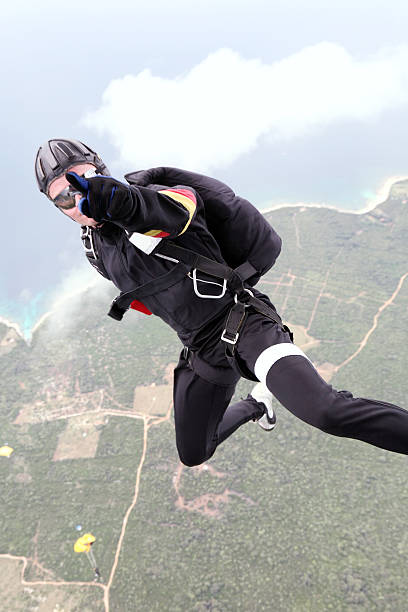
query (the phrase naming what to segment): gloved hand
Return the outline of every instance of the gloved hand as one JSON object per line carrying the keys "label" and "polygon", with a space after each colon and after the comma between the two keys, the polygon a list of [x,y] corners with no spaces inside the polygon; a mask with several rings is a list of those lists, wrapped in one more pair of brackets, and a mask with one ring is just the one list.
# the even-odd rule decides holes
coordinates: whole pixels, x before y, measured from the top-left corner
{"label": "gloved hand", "polygon": [[78,203],[78,207],[81,213],[98,222],[105,220],[119,220],[127,215],[132,203],[131,192],[129,186],[111,177],[102,176],[95,176],[88,179],[84,178],[73,172],[67,172],[65,176],[68,182],[84,196]]}

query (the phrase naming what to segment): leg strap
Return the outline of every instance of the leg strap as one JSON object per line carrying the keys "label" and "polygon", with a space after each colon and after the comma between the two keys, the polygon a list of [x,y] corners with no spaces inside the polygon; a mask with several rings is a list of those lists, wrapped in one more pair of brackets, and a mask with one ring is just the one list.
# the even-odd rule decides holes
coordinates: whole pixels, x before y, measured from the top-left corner
{"label": "leg strap", "polygon": [[289,329],[283,324],[281,319],[275,310],[258,298],[253,295],[252,291],[242,286],[235,296],[235,304],[229,312],[221,339],[224,343],[225,347],[226,356],[230,358],[234,356],[235,346],[238,340],[240,331],[244,323],[246,316],[246,308],[251,307],[268,318],[273,321],[285,330],[289,332],[292,342],[293,340],[293,335]]}
{"label": "leg strap", "polygon": [[227,318],[224,330],[221,336],[221,339],[225,344],[226,351],[230,351],[233,354],[239,335],[240,330],[244,322],[246,315],[246,305],[241,302],[237,301],[230,311]]}

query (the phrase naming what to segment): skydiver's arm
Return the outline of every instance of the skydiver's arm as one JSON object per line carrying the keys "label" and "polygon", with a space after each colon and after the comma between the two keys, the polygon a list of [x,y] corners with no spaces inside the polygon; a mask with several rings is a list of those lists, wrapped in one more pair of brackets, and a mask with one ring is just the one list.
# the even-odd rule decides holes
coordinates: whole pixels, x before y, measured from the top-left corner
{"label": "skydiver's arm", "polygon": [[129,186],[130,197],[119,210],[112,210],[111,220],[118,223],[129,232],[137,232],[155,236],[159,235],[173,238],[182,234],[187,230],[195,214],[197,204],[196,195],[193,189],[181,186],[155,191],[150,188]]}
{"label": "skydiver's arm", "polygon": [[75,173],[69,172],[65,176],[70,183],[84,195],[78,205],[80,212],[99,222],[105,220],[114,222],[128,231],[148,234],[175,237],[185,232],[190,224],[196,210],[197,201],[195,191],[188,187],[174,187],[157,191],[144,187],[129,186],[111,177],[97,176],[87,179],[80,177]]}

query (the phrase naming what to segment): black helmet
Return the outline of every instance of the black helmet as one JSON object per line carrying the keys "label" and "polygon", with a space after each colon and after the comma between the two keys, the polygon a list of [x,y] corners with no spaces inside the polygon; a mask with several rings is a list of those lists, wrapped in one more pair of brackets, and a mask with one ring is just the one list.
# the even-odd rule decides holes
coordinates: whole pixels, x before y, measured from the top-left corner
{"label": "black helmet", "polygon": [[50,183],[56,178],[60,176],[71,167],[77,164],[86,163],[92,163],[97,169],[98,173],[102,174],[109,175],[109,171],[100,157],[91,149],[81,142],[76,140],[60,139],[52,139],[43,144],[38,150],[35,163],[35,172],[37,181],[40,191],[46,194]]}

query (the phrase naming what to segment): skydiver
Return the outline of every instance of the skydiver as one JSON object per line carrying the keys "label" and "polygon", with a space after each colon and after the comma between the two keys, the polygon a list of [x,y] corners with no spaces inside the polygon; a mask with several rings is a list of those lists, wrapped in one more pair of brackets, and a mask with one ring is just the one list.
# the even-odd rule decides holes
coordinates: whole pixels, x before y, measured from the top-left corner
{"label": "skydiver", "polygon": [[[111,177],[102,159],[87,146],[76,140],[54,139],[42,144],[37,153],[35,171],[39,188],[63,214],[81,225],[81,236],[87,259],[103,276],[112,281],[121,292],[111,309],[110,315],[119,320],[129,306],[160,317],[175,330],[184,346],[174,373],[174,410],[177,449],[181,460],[187,466],[199,465],[210,458],[218,445],[247,421],[256,421],[265,430],[271,431],[277,422],[272,404],[273,396],[299,419],[329,434],[357,439],[387,450],[408,455],[408,411],[392,404],[365,398],[355,398],[349,391],[337,391],[322,379],[305,353],[294,344],[290,330],[284,325],[268,297],[254,288],[261,274],[273,265],[280,252],[281,240],[262,215],[245,200],[236,196],[227,186],[211,178],[171,168],[157,168],[126,175],[127,184]],[[252,242],[247,261],[234,270],[227,265],[222,253],[226,243],[239,254],[247,236]],[[213,222],[207,213],[209,205],[216,213],[232,206],[239,212],[228,227]],[[240,375],[257,382],[247,398],[230,405]]]}

